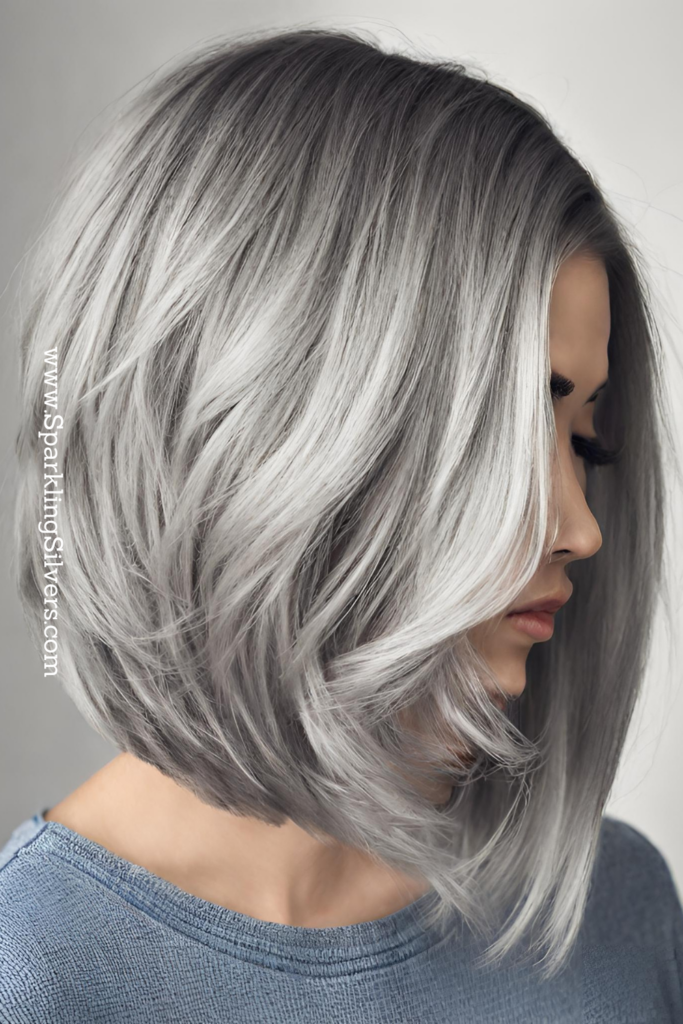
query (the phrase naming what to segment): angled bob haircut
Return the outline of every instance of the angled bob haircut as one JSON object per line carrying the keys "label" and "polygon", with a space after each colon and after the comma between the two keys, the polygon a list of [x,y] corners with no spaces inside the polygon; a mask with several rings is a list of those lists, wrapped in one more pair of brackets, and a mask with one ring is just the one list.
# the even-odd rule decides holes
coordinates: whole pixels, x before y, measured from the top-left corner
{"label": "angled bob haircut", "polygon": [[[662,568],[666,423],[659,342],[638,252],[592,177],[533,106],[460,63],[390,53],[353,32],[307,29],[213,41],[144,82],[76,163],[35,249],[21,334],[22,418],[18,435],[17,582],[31,630],[40,648],[58,645],[57,675],[92,728],[216,807],[278,825],[289,818],[325,842],[343,841],[433,885],[424,923],[447,931],[461,917],[487,941],[482,966],[520,950],[550,977],[564,965],[580,928],[606,804],[641,684]],[[575,595],[558,616],[554,638],[529,652],[525,693],[502,710],[491,697],[502,688],[467,638],[471,627],[505,612],[551,553],[558,532],[557,443],[549,378],[548,309],[560,262],[578,250],[600,256],[608,271],[612,320],[609,386],[600,396],[595,419],[604,443],[622,452],[616,463],[588,469],[587,498],[604,536],[598,554],[569,565]],[[454,786],[448,804],[430,803],[420,784],[427,764]],[[58,602],[45,605],[46,581],[56,583]],[[453,759],[454,741],[476,757]],[[422,730],[408,728],[409,714],[419,715]],[[62,485],[54,496],[46,472]]]}

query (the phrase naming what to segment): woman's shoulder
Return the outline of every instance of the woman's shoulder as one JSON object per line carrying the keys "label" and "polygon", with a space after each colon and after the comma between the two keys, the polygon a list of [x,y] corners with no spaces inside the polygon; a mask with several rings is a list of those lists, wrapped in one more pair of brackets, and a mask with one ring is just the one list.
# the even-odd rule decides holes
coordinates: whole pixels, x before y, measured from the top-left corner
{"label": "woman's shoulder", "polygon": [[45,826],[45,822],[40,811],[25,820],[15,827],[10,836],[0,850],[0,871],[23,849],[30,843]]}
{"label": "woman's shoulder", "polygon": [[596,865],[596,870],[609,868],[610,875],[616,871],[625,883],[642,872],[643,868],[654,869],[657,876],[670,875],[670,870],[664,857],[654,842],[635,827],[624,821],[605,815],[602,819]]}
{"label": "woman's shoulder", "polygon": [[[33,855],[34,845],[48,825],[39,812],[16,826],[0,850],[0,1020],[31,1020],[37,1024],[62,1018],[53,1016],[62,1001],[53,988],[59,984],[59,950],[53,940],[51,922],[57,924],[58,912],[49,900],[44,902],[45,887],[57,892],[60,887],[50,872],[46,872],[42,857]],[[62,943],[63,955],[68,951],[68,943]]]}
{"label": "woman's shoulder", "polygon": [[655,843],[636,828],[624,821],[604,815],[602,822],[596,864],[596,881],[617,881],[631,890],[642,887],[644,882],[652,891],[659,890],[661,894],[678,896],[668,862]]}
{"label": "woman's shoulder", "polygon": [[640,831],[624,821],[605,816],[601,826],[597,856],[594,866],[586,908],[585,940],[593,944],[635,944],[641,946],[673,946],[683,952],[683,907],[669,865],[658,847]]}
{"label": "woman's shoulder", "polygon": [[131,962],[131,934],[140,940],[134,943],[137,967],[144,967],[145,957],[154,957],[153,942],[148,941],[157,921],[137,913],[135,906],[117,891],[116,860],[104,849],[42,811],[18,825],[0,851],[0,1021],[30,1021],[34,1024],[73,1024],[100,1019],[98,1008],[122,982],[121,963]]}

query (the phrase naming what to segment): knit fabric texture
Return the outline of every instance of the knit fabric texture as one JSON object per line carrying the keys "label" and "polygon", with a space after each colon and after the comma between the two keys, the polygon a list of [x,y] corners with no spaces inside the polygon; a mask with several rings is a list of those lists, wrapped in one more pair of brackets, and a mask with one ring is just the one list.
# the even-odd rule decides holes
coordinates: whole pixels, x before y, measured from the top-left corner
{"label": "knit fabric texture", "polygon": [[643,835],[622,821],[603,816],[599,850],[580,936],[561,975],[544,982],[535,968],[516,965],[483,968],[472,960],[485,949],[468,928],[456,928],[444,939],[419,924],[415,911],[436,894],[432,891],[390,916],[356,924],[318,929],[262,921],[195,896],[57,822],[45,821],[46,809],[18,825],[0,853],[0,1021],[4,1024],[275,1024],[575,1024],[683,1024],[683,908],[663,854]]}

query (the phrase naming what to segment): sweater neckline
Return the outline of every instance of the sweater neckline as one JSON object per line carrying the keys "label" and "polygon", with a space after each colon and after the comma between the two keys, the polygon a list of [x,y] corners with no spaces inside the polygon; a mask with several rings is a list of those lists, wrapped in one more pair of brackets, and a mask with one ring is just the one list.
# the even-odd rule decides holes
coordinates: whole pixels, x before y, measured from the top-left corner
{"label": "sweater neckline", "polygon": [[48,821],[40,811],[34,818],[38,831],[30,846],[34,851],[56,857],[102,884],[122,900],[170,928],[206,945],[244,960],[293,973],[347,974],[399,963],[423,951],[437,941],[440,932],[423,924],[422,915],[438,897],[433,888],[406,906],[384,917],[354,924],[319,928],[289,925],[258,919],[191,894],[147,869],[115,854],[94,841],[58,822]]}

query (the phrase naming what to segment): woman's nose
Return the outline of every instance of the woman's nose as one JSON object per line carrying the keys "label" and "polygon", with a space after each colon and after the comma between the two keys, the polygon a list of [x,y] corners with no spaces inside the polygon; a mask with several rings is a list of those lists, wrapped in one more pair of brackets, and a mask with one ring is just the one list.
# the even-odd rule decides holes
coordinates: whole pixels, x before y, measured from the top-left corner
{"label": "woman's nose", "polygon": [[564,472],[560,482],[561,492],[561,510],[562,518],[555,548],[560,548],[571,553],[575,559],[592,557],[602,547],[602,535],[599,525],[588,504],[584,489],[574,470],[570,468],[568,472]]}

